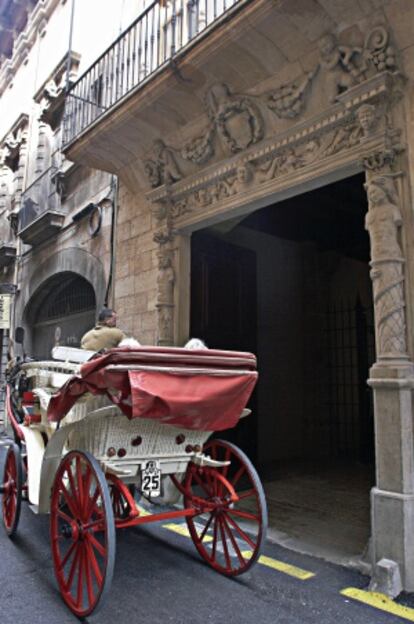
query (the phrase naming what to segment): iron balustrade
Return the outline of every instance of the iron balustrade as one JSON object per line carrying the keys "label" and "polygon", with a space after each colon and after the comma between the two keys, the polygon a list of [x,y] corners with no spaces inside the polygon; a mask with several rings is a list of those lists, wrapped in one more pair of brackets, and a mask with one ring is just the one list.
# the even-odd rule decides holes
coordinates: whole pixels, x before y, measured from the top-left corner
{"label": "iron balustrade", "polygon": [[52,165],[34,181],[22,194],[21,208],[19,212],[18,227],[19,233],[42,215],[48,211],[62,213],[61,200],[56,187],[56,175],[58,168]]}
{"label": "iron balustrade", "polygon": [[68,144],[104,113],[160,68],[172,60],[193,40],[210,26],[220,19],[234,6],[242,0],[157,0],[144,10],[139,16],[71,87],[66,96],[64,126],[64,145]]}

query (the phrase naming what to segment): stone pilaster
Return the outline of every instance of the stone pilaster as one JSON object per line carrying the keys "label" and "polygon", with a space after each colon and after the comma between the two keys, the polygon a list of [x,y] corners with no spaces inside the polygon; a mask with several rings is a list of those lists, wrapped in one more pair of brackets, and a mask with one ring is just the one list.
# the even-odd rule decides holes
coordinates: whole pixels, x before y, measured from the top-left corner
{"label": "stone pilaster", "polygon": [[374,398],[376,465],[376,484],[371,493],[371,503],[373,583],[378,581],[375,573],[378,562],[385,558],[398,563],[404,589],[414,591],[414,447],[412,390],[413,386],[413,365],[408,354],[407,336],[405,281],[405,260],[401,242],[401,230],[404,226],[398,186],[402,174],[393,169],[393,155],[373,155],[365,160],[369,208],[366,218],[366,228],[369,233],[371,245],[371,275],[373,287],[377,359],[370,372],[369,385],[373,388]]}
{"label": "stone pilaster", "polygon": [[17,168],[15,172],[14,185],[14,192],[12,212],[17,215],[21,207],[21,198],[24,188],[25,183],[26,167],[28,148],[27,140],[28,134],[28,128],[24,127],[19,131],[19,135],[17,140],[19,155]]}
{"label": "stone pilaster", "polygon": [[174,344],[174,325],[175,299],[174,294],[176,278],[173,259],[174,255],[172,245],[174,238],[169,208],[167,204],[160,209],[159,206],[154,213],[154,217],[157,219],[160,229],[154,235],[154,241],[158,243],[159,247],[158,256],[157,301],[156,305],[158,316],[158,333],[157,343],[161,346],[170,346]]}

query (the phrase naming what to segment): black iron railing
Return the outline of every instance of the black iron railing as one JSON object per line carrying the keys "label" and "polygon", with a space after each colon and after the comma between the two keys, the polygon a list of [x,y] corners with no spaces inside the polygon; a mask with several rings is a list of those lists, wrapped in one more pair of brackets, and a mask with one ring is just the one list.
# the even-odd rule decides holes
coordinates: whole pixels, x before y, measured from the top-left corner
{"label": "black iron railing", "polygon": [[49,211],[56,212],[62,212],[61,205],[61,199],[58,191],[56,177],[57,167],[53,166],[49,168],[30,185],[22,194],[22,199],[21,208],[19,212],[18,231],[22,231],[43,214]]}
{"label": "black iron railing", "polygon": [[242,0],[156,0],[138,17],[77,81],[71,88],[67,95],[65,108],[64,145],[68,144],[107,110],[116,104],[133,89],[166,63],[172,59],[203,31],[220,19],[233,7]]}

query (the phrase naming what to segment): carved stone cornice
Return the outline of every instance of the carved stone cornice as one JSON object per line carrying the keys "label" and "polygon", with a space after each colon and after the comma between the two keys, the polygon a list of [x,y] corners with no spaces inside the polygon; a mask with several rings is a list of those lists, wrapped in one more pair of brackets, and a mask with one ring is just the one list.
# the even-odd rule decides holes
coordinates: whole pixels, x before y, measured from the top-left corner
{"label": "carved stone cornice", "polygon": [[[192,175],[195,166],[204,165],[211,160],[246,152],[257,144],[262,144],[270,132],[276,132],[269,110],[281,119],[293,119],[303,112],[311,86],[316,77],[323,86],[328,108],[340,104],[344,116],[347,109],[352,110],[368,102],[376,106],[382,99],[384,108],[388,107],[401,96],[404,79],[397,65],[396,53],[390,42],[390,34],[384,26],[377,26],[368,31],[359,48],[339,41],[334,33],[325,34],[318,43],[319,62],[312,71],[262,93],[235,93],[229,85],[221,83],[214,84],[207,91],[204,98],[206,120],[204,130],[181,146],[167,145],[161,138],[154,142],[152,153],[143,164],[152,189],[166,185],[173,185]],[[330,109],[335,116],[337,111]]]}
{"label": "carved stone cornice", "polygon": [[35,94],[34,99],[40,106],[40,111],[39,120],[48,124],[53,128],[56,124],[55,118],[59,110],[63,110],[65,96],[66,80],[68,79],[70,84],[76,81],[80,59],[80,55],[71,51],[69,65],[69,76],[67,76],[68,62],[68,54],[65,55]]}
{"label": "carved stone cornice", "polygon": [[397,150],[398,136],[387,127],[386,111],[388,94],[395,77],[387,72],[383,72],[341,96],[341,101],[308,120],[297,124],[292,128],[247,149],[240,155],[236,155],[222,163],[206,167],[201,173],[191,175],[172,184],[164,185],[147,193],[146,197],[154,206],[153,211],[167,211],[171,218],[178,219],[186,213],[196,210],[201,210],[220,200],[224,200],[240,193],[245,194],[251,188],[263,185],[275,178],[286,176],[295,172],[348,152],[358,155],[359,161],[367,154]]}

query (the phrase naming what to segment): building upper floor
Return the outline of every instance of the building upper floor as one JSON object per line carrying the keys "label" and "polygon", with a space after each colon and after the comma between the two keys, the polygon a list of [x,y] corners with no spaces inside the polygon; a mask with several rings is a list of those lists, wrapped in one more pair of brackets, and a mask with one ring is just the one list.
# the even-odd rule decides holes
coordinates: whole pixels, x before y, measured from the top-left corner
{"label": "building upper floor", "polygon": [[[8,246],[16,240],[16,233],[26,243],[32,245],[42,241],[72,219],[73,214],[83,208],[94,195],[94,184],[90,181],[94,174],[86,168],[81,169],[62,156],[62,123],[66,90],[93,61],[145,7],[146,0],[113,0],[109,3],[98,0],[0,0],[0,240]],[[27,227],[35,221],[39,221],[34,231],[28,232]],[[51,230],[47,225],[48,220],[54,224]]]}

